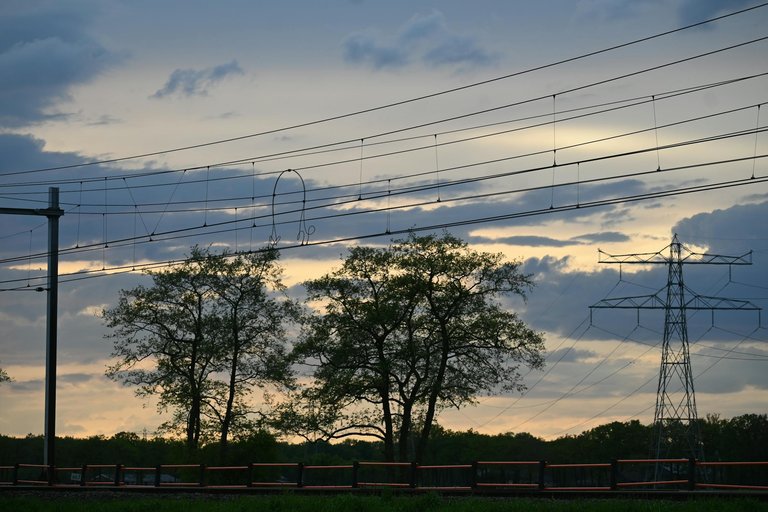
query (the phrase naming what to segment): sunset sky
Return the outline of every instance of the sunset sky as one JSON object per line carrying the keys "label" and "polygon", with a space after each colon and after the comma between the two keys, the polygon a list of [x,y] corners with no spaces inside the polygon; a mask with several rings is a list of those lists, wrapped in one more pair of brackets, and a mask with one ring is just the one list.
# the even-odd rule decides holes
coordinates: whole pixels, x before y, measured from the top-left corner
{"label": "sunset sky", "polygon": [[[303,281],[333,269],[352,244],[384,245],[408,232],[456,234],[477,248],[520,260],[538,283],[526,302],[512,299],[508,304],[547,339],[546,368],[525,375],[526,394],[482,396],[476,406],[442,413],[437,421],[446,428],[490,433],[527,431],[547,439],[578,432],[614,420],[653,420],[664,317],[657,311],[589,310],[603,298],[655,293],[667,283],[665,266],[599,264],[598,248],[613,254],[658,252],[668,246],[674,233],[692,251],[751,256],[752,266],[685,266],[685,285],[701,295],[744,299],[768,307],[768,60],[768,5],[679,31],[675,30],[761,4],[742,0],[572,0],[531,2],[434,0],[222,1],[5,1],[0,4],[0,208],[45,208],[49,187],[59,187],[65,216],[61,217],[57,434],[77,436],[152,431],[163,421],[153,406],[104,376],[112,347],[99,313],[117,301],[119,290],[148,283],[140,268],[180,260],[194,244],[233,251],[256,250],[276,240],[291,296],[301,299]],[[33,290],[45,284],[46,218],[2,215],[0,227],[0,365],[15,381],[0,385],[0,435],[42,434],[46,296]],[[688,317],[699,416],[714,412],[724,417],[768,411],[768,315],[749,311],[700,311]]]}

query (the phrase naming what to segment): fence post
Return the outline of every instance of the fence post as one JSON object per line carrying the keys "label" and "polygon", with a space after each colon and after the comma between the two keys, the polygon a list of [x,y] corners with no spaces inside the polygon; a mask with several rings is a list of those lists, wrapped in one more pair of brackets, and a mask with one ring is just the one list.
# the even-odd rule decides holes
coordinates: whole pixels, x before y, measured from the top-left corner
{"label": "fence post", "polygon": [[478,481],[478,462],[474,460],[471,464],[471,469],[472,473],[471,474],[470,486],[474,491],[477,487]]}
{"label": "fence post", "polygon": [[688,458],[688,490],[696,490],[696,458]]}
{"label": "fence post", "polygon": [[352,464],[352,485],[351,483],[352,488],[357,488],[358,486],[359,461],[354,461]]}
{"label": "fence post", "polygon": [[206,470],[207,466],[204,464],[200,464],[199,485],[201,487],[205,487],[206,485]]}
{"label": "fence post", "polygon": [[55,476],[54,465],[52,464],[48,464],[50,465],[47,465],[48,476],[47,481],[48,479],[48,486],[54,486],[55,484]]}
{"label": "fence post", "polygon": [[19,470],[20,466],[19,463],[15,463],[17,464],[14,464],[13,477],[13,484],[14,486],[18,486],[19,474]]}
{"label": "fence post", "polygon": [[611,490],[618,490],[618,459],[612,459],[610,465],[611,463],[610,472],[610,486]]}
{"label": "fence post", "polygon": [[80,475],[80,481],[79,485],[83,487],[86,485],[87,468],[87,464],[83,464],[81,468]]}
{"label": "fence post", "polygon": [[417,482],[418,476],[417,474],[418,466],[417,462],[413,461],[410,465],[410,476],[409,487],[414,490],[417,486]]}
{"label": "fence post", "polygon": [[125,466],[121,464],[116,464],[115,471],[115,477],[114,484],[117,488],[118,487],[122,485],[122,468]]}
{"label": "fence post", "polygon": [[253,463],[249,463],[247,469],[247,480],[246,487],[253,487],[253,473],[254,467]]}
{"label": "fence post", "polygon": [[541,460],[538,467],[538,490],[545,490],[545,472],[547,461]]}
{"label": "fence post", "polygon": [[155,479],[154,486],[156,487],[160,487],[161,481],[161,465],[158,464],[156,467],[155,474]]}
{"label": "fence post", "polygon": [[297,487],[301,488],[302,487],[304,486],[304,463],[300,461],[297,465]]}

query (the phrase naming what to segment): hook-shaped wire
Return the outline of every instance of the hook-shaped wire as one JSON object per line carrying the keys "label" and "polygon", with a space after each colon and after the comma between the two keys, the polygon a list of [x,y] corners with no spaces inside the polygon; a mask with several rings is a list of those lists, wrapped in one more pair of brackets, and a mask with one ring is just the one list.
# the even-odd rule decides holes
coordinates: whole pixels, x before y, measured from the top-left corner
{"label": "hook-shaped wire", "polygon": [[272,203],[272,232],[269,238],[269,244],[273,247],[277,245],[281,238],[277,231],[276,224],[276,192],[278,184],[283,175],[290,172],[296,174],[301,182],[302,190],[302,207],[299,220],[299,227],[296,239],[302,245],[306,245],[309,241],[309,237],[316,231],[313,225],[307,226],[305,214],[306,202],[306,186],[302,176],[298,171],[291,169],[286,169],[279,174],[273,186]]}

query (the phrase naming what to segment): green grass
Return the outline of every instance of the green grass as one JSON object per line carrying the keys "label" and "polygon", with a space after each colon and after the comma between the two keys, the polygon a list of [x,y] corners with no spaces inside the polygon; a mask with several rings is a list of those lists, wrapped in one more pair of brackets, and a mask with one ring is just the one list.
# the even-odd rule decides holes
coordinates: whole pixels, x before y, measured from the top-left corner
{"label": "green grass", "polygon": [[0,512],[74,512],[78,511],[111,512],[333,512],[424,512],[436,511],[457,512],[574,512],[578,511],[597,512],[688,512],[717,511],[721,512],[768,511],[768,503],[746,499],[710,499],[698,498],[685,501],[637,500],[561,500],[518,498],[457,498],[443,497],[432,494],[413,496],[368,496],[348,495],[326,496],[287,495],[232,497],[213,496],[170,495],[154,498],[123,496],[106,496],[89,493],[76,496],[18,497],[0,496]]}

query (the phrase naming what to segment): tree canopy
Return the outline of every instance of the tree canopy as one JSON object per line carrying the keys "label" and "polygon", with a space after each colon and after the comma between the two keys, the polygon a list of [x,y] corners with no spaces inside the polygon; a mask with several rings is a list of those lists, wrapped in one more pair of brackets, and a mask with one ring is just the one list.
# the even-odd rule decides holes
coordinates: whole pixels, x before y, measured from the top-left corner
{"label": "tree canopy", "polygon": [[435,418],[444,408],[458,408],[474,402],[480,394],[501,390],[518,391],[524,389],[519,366],[542,367],[543,338],[500,302],[504,296],[524,296],[532,285],[531,276],[521,274],[518,262],[504,262],[502,255],[475,251],[460,239],[446,234],[408,237],[385,248],[353,247],[339,270],[305,283],[310,301],[316,306],[316,313],[305,317],[303,335],[294,350],[298,358],[313,368],[311,384],[279,407],[282,428],[294,433],[321,433],[326,439],[353,436],[373,437],[383,442],[386,460],[422,459]]}
{"label": "tree canopy", "polygon": [[158,396],[158,409],[172,411],[171,419],[162,426],[163,431],[182,434],[188,446],[194,448],[203,440],[217,437],[223,448],[231,435],[249,432],[252,428],[252,410],[247,398],[255,386],[290,383],[291,373],[285,342],[287,322],[296,317],[296,306],[284,296],[277,251],[269,249],[248,255],[213,254],[207,249],[194,247],[189,258],[181,264],[166,270],[148,273],[152,278],[152,286],[122,290],[117,306],[102,312],[106,325],[113,330],[107,337],[113,340],[113,357],[118,360],[106,372],[111,378],[136,387],[138,396]]}

